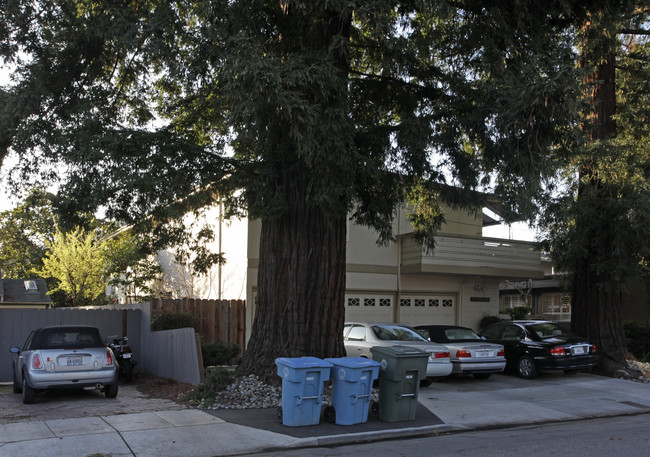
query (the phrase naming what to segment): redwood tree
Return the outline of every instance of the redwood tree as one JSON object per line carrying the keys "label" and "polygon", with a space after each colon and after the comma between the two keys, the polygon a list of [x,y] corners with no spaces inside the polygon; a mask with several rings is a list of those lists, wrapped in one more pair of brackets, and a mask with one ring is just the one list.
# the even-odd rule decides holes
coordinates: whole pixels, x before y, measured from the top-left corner
{"label": "redwood tree", "polygon": [[642,27],[647,24],[648,7],[641,7],[635,2],[596,2],[587,7],[582,18],[583,25],[579,33],[581,53],[580,63],[586,72],[585,83],[586,103],[584,118],[585,144],[576,151],[572,164],[567,196],[551,205],[549,231],[553,256],[561,270],[569,273],[572,298],[572,328],[575,333],[587,336],[594,341],[603,357],[600,371],[612,375],[629,376],[634,371],[628,369],[626,361],[628,357],[620,307],[622,294],[631,280],[647,277],[650,246],[648,239],[650,196],[648,191],[650,156],[647,131],[648,91],[648,44],[644,37],[649,33]]}
{"label": "redwood tree", "polygon": [[[393,241],[392,221],[398,204],[411,203],[414,235],[430,249],[443,217],[438,202],[470,208],[482,203],[476,189],[493,191],[510,211],[508,215],[531,216],[550,187],[560,152],[573,150],[579,90],[569,10],[565,1],[510,0],[505,2],[392,0],[358,1],[221,0],[161,1],[17,0],[3,5],[0,55],[17,66],[15,85],[0,91],[0,148],[7,144],[15,153],[68,164],[63,194],[89,212],[103,204],[111,217],[138,224],[162,241],[179,241],[183,233],[178,224],[163,223],[213,203],[217,195],[230,215],[262,219],[257,313],[243,368],[271,380],[276,356],[342,356],[341,333],[344,315],[346,219],[376,229],[380,244]],[[206,253],[199,258],[206,262],[217,257]],[[197,233],[209,238],[208,228]]]}

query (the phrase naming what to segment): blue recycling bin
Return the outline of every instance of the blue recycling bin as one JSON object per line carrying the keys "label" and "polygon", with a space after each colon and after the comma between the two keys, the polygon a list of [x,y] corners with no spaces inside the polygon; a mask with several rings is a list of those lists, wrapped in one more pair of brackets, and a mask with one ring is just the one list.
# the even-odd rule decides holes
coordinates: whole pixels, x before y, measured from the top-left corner
{"label": "blue recycling bin", "polygon": [[366,422],[368,418],[369,407],[371,399],[373,381],[378,377],[381,363],[361,357],[346,357],[342,358],[329,358],[324,360],[333,364],[331,376],[333,380],[332,387],[332,405],[326,409],[325,418],[340,425],[352,425]]}
{"label": "blue recycling bin", "polygon": [[313,357],[301,357],[297,358],[279,358],[275,360],[278,375],[282,378],[282,409],[281,414],[283,426],[300,426],[316,425],[320,422],[323,388],[324,382],[329,381],[332,364],[321,359]]}

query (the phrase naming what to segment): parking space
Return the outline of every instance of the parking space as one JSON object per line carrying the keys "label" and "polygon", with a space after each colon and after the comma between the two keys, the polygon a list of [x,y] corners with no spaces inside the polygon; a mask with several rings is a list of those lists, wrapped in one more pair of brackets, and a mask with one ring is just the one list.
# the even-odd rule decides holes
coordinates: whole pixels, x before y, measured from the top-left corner
{"label": "parking space", "polygon": [[175,410],[186,409],[184,405],[165,399],[148,397],[138,391],[135,384],[121,384],[117,398],[113,399],[106,398],[104,394],[94,389],[86,389],[59,391],[48,391],[38,395],[34,404],[22,404],[22,395],[13,393],[12,384],[0,384],[0,424],[8,424],[17,422],[38,421],[124,414],[146,412]]}

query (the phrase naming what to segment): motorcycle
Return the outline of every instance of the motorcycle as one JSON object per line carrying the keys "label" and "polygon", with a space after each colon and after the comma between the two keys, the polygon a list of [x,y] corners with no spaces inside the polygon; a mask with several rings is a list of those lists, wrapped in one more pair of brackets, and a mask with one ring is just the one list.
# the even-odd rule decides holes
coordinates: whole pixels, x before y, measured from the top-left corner
{"label": "motorcycle", "polygon": [[137,361],[133,357],[133,352],[131,348],[128,344],[128,337],[111,336],[106,338],[107,346],[111,348],[115,356],[119,366],[119,375],[127,382],[131,382],[133,377],[133,368],[137,365]]}

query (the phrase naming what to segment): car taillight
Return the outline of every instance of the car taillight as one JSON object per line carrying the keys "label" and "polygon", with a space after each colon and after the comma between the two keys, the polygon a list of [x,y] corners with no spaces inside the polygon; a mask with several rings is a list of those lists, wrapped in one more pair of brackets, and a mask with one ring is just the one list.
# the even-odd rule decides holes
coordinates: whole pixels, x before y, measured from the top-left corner
{"label": "car taillight", "polygon": [[564,347],[555,347],[550,350],[551,355],[556,356],[562,356],[566,355],[566,353]]}
{"label": "car taillight", "polygon": [[42,369],[43,367],[43,365],[39,354],[37,353],[35,353],[32,359],[32,368],[35,369]]}
{"label": "car taillight", "polygon": [[432,358],[438,359],[439,358],[448,358],[450,357],[450,353],[448,352],[434,352],[436,353],[432,353]]}
{"label": "car taillight", "polygon": [[498,351],[497,356],[498,357],[503,357],[505,356],[505,352],[504,349],[502,349]]}
{"label": "car taillight", "polygon": [[109,365],[113,365],[113,355],[111,351],[109,350],[107,350],[107,354],[106,365],[109,366]]}
{"label": "car taillight", "polygon": [[462,358],[463,357],[471,357],[471,353],[469,351],[465,350],[458,350],[456,353],[456,357]]}
{"label": "car taillight", "polygon": [[597,345],[593,344],[591,346],[591,353],[596,353],[596,346]]}

